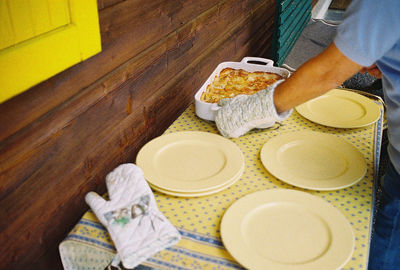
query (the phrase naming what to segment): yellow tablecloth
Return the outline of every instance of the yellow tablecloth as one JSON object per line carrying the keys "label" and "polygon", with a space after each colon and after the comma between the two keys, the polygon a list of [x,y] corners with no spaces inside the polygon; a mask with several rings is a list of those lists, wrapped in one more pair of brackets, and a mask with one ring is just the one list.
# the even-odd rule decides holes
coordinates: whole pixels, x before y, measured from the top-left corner
{"label": "yellow tablecloth", "polygon": [[[284,121],[282,126],[275,130],[255,130],[246,135],[236,139],[232,139],[241,149],[245,158],[245,170],[240,180],[225,190],[208,196],[191,198],[184,198],[169,196],[158,192],[154,193],[159,209],[181,233],[182,239],[178,244],[162,251],[147,260],[142,265],[157,269],[243,269],[240,265],[232,258],[222,244],[219,231],[221,218],[231,204],[246,195],[260,190],[280,188],[302,190],[293,186],[286,184],[272,176],[263,166],[260,160],[259,153],[263,145],[271,138],[284,133],[307,130],[332,134],[342,138],[355,145],[364,156],[367,162],[367,172],[365,177],[358,183],[350,187],[335,191],[317,191],[303,190],[309,193],[322,198],[339,209],[350,222],[355,234],[356,246],[351,259],[343,269],[366,269],[367,264],[373,203],[374,184],[379,158],[382,129],[382,118],[375,124],[360,129],[341,129],[325,127],[308,121],[294,111],[290,118]],[[63,261],[73,262],[78,261],[82,265],[92,265],[94,269],[103,269],[111,259],[115,252],[112,242],[107,232],[99,222],[92,212],[88,211],[60,245],[60,251]],[[200,131],[218,133],[214,123],[205,121],[196,116],[192,105],[167,129],[165,133],[185,131]]]}

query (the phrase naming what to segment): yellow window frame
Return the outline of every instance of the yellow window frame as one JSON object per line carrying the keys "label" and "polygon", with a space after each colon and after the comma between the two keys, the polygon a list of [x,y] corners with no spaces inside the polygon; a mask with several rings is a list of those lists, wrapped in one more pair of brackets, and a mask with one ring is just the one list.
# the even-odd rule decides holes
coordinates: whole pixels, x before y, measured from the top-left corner
{"label": "yellow window frame", "polygon": [[4,49],[0,50],[0,103],[16,95],[68,68],[96,54],[101,51],[101,43],[98,16],[97,0],[68,0],[70,17],[70,23],[66,25]]}

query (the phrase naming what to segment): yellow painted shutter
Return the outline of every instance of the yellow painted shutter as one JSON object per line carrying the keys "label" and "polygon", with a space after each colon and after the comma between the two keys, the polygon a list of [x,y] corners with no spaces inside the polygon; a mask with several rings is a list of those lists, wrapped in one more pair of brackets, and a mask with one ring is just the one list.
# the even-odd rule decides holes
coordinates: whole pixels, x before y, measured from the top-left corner
{"label": "yellow painted shutter", "polygon": [[75,64],[88,58],[101,51],[101,44],[96,0],[0,0],[0,102],[20,93],[25,90]]}

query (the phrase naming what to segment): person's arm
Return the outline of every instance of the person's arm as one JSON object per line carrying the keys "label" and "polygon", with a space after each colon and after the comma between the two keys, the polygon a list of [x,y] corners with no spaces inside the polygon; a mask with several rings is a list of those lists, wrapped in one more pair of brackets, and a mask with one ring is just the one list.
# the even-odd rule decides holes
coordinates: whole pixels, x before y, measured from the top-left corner
{"label": "person's arm", "polygon": [[362,66],[354,62],[341,53],[339,49],[333,43],[319,55],[305,63],[284,82],[277,87],[274,94],[274,102],[277,112],[280,113],[287,111],[309,100],[321,95],[338,86],[351,76],[360,70]]}

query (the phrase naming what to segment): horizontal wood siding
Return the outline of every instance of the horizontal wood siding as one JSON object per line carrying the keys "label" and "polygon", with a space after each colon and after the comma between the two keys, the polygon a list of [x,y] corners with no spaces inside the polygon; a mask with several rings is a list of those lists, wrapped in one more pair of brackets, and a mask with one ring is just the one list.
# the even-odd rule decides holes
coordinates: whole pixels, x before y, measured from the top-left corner
{"label": "horizontal wood siding", "polygon": [[193,100],[194,94],[217,65],[224,61],[237,61],[246,56],[268,56],[270,52],[275,4],[273,0],[156,0],[152,1],[136,0],[98,0],[103,52],[71,68],[14,98],[0,105],[0,232],[0,257],[3,269],[26,269],[33,268],[62,269],[56,247],[88,208],[84,201],[84,196],[89,190],[105,193],[104,176],[120,163],[134,162],[138,150],[151,139],[160,135]]}

